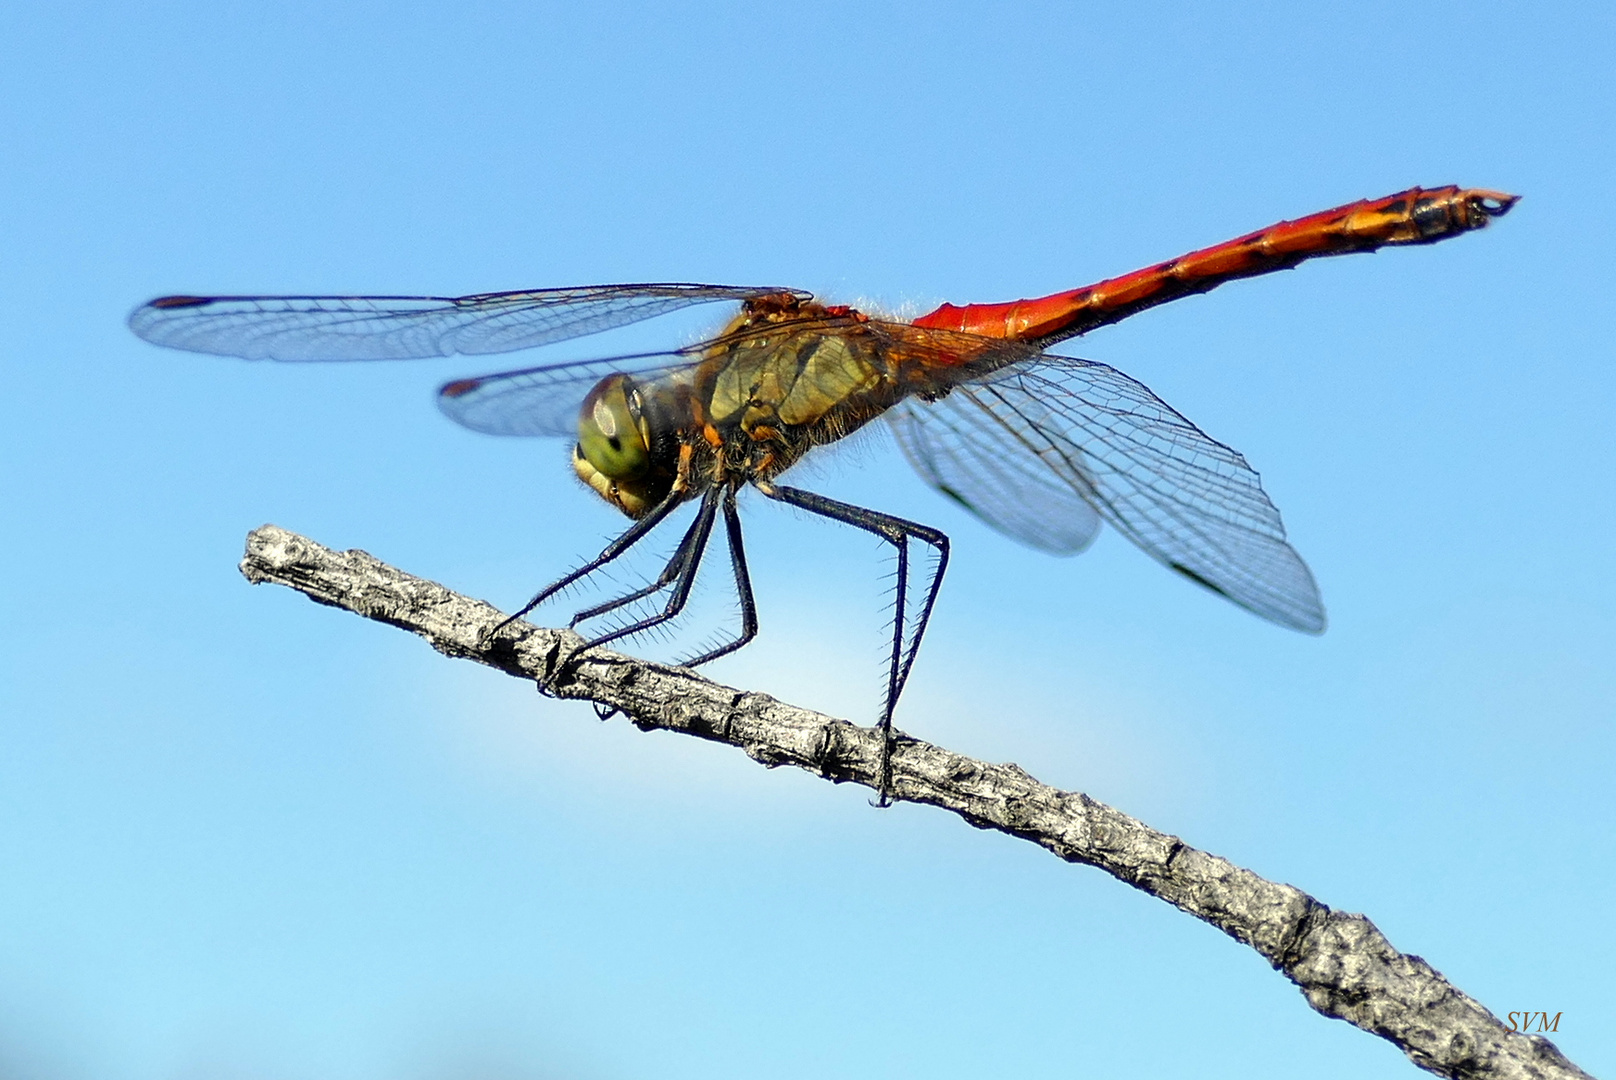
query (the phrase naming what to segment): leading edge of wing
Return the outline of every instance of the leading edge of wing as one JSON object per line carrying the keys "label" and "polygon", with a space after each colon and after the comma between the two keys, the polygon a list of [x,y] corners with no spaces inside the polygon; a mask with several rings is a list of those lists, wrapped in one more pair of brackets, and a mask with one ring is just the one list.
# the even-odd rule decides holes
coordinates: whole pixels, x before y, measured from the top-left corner
{"label": "leading edge of wing", "polygon": [[460,354],[479,355],[521,350],[612,329],[702,303],[746,300],[785,293],[807,298],[810,294],[783,288],[682,283],[646,283],[492,293],[458,297],[408,296],[167,296],[150,301],[132,312],[127,323],[136,335],[154,344],[190,351],[250,359],[305,362],[428,358]]}
{"label": "leading edge of wing", "polygon": [[609,374],[628,374],[649,382],[699,364],[699,348],[573,361],[453,380],[439,388],[437,400],[440,411],[460,425],[487,434],[506,436],[577,436],[579,409],[588,391]]}

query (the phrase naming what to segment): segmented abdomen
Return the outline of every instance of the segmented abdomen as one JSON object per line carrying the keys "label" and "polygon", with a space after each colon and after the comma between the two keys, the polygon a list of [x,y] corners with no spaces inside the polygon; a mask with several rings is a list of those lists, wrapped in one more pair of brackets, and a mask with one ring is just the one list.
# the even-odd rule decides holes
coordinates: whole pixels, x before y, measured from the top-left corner
{"label": "segmented abdomen", "polygon": [[1495,191],[1450,186],[1436,189],[1415,188],[1379,199],[1364,200],[1270,227],[1190,254],[1086,287],[1041,298],[1004,303],[958,306],[946,304],[912,322],[917,326],[1046,344],[1125,319],[1139,311],[1191,294],[1205,292],[1225,282],[1291,268],[1308,259],[1374,250],[1387,245],[1432,243],[1486,225],[1490,219],[1506,213],[1518,197]]}

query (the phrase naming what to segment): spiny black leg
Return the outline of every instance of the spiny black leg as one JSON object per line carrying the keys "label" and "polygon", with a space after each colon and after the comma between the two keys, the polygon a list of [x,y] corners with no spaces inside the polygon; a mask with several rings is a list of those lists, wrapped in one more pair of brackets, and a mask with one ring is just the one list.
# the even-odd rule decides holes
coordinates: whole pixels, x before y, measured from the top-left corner
{"label": "spiny black leg", "polygon": [[[708,491],[687,537],[690,553],[679,569],[673,591],[662,613],[625,626],[589,641],[587,646],[592,647],[637,634],[673,619],[682,611],[692,590],[702,555],[706,547],[722,493],[720,489],[714,488]],[[687,542],[681,541],[681,549]]]}
{"label": "spiny black leg", "polygon": [[913,523],[905,523],[914,531],[909,534],[933,547],[937,554],[938,562],[927,589],[922,606],[915,620],[915,629],[897,679],[894,700],[895,706],[897,695],[901,693],[917,655],[921,639],[928,625],[948,562],[949,552],[949,541],[947,536],[939,530]]}
{"label": "spiny black leg", "polygon": [[[894,619],[894,649],[889,670],[888,695],[879,724],[885,739],[880,770],[878,805],[890,805],[891,750],[892,746],[891,723],[892,714],[907,679],[929,620],[948,561],[949,541],[945,534],[934,528],[790,487],[760,483],[755,485],[766,496],[872,533],[892,544],[897,550],[898,565],[897,604]],[[937,552],[937,563],[906,650],[903,629],[909,567],[907,541],[910,536],[929,545]]]}
{"label": "spiny black leg", "polygon": [[735,491],[731,489],[725,492],[722,506],[735,583],[741,609],[741,630],[739,636],[732,641],[682,662],[684,666],[695,667],[740,649],[756,636],[758,629],[757,611],[744,552],[741,526],[735,503]]}
{"label": "spiny black leg", "polygon": [[895,584],[893,649],[889,669],[886,714],[889,720],[901,689],[900,670],[904,654],[903,647],[905,638],[903,630],[906,607],[909,566],[907,536],[902,536],[895,542],[897,565]]}
{"label": "spiny black leg", "polygon": [[569,628],[576,629],[579,624],[642,599],[666,588],[676,576],[682,564],[680,560],[682,553],[677,551],[665,568],[662,574],[653,582],[628,594],[575,613],[569,623]]}
{"label": "spiny black leg", "polygon": [[901,689],[900,672],[903,658],[904,628],[909,572],[907,535],[902,535],[894,542],[897,558],[894,600],[892,653],[889,664],[888,688],[880,728],[883,740],[876,805],[883,808],[890,805],[891,765],[893,742],[891,718]]}
{"label": "spiny black leg", "polygon": [[677,579],[686,561],[691,555],[698,533],[697,523],[693,522],[661,573],[653,582],[633,592],[576,613],[568,625],[574,629],[582,622],[599,616],[651,595],[667,587]]}
{"label": "spiny black leg", "polygon": [[907,568],[907,562],[901,541],[908,536],[934,547],[938,559],[911,637],[895,678],[888,683],[895,686],[894,703],[902,691],[930,617],[948,562],[949,541],[946,535],[937,529],[880,512],[840,502],[818,494],[781,485],[757,484],[758,489],[769,497],[875,534],[899,549],[900,567]]}
{"label": "spiny black leg", "polygon": [[684,500],[686,492],[676,489],[607,546],[599,556],[543,589],[519,610],[496,626],[492,632],[495,636],[508,625],[522,618],[556,593],[619,557],[659,524]]}

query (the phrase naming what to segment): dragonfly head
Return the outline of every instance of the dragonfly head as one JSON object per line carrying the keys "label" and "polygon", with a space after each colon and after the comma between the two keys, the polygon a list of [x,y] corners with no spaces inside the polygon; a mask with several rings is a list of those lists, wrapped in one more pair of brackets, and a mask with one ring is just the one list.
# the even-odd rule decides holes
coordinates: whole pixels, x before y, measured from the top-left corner
{"label": "dragonfly head", "polygon": [[628,375],[616,374],[601,380],[584,400],[579,413],[579,438],[573,453],[573,467],[580,478],[591,488],[631,518],[640,518],[665,497],[672,486],[672,474],[653,451],[653,435],[640,394]]}

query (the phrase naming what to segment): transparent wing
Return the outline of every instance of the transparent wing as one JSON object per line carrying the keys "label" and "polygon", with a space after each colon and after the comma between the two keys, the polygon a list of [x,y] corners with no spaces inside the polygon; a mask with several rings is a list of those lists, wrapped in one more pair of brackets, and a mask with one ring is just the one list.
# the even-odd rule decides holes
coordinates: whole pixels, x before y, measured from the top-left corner
{"label": "transparent wing", "polygon": [[569,362],[454,380],[438,389],[439,410],[459,424],[483,433],[512,436],[577,436],[579,408],[586,394],[605,376],[615,373],[631,374],[642,380],[642,392],[653,395],[666,390],[673,379],[699,362],[700,345],[686,350]]}
{"label": "transparent wing", "polygon": [[314,361],[405,359],[515,351],[603,331],[697,304],[789,293],[806,299],[809,294],[777,288],[668,283],[600,286],[483,294],[463,297],[162,297],[137,308],[128,319],[131,330],[147,341],[168,347],[255,360]]}
{"label": "transparent wing", "polygon": [[[958,386],[936,402],[906,401],[896,422],[900,441],[923,477],[1001,530],[1045,550],[1074,551],[1092,538],[1096,513],[1158,561],[1268,620],[1305,632],[1322,633],[1326,619],[1316,584],[1304,562],[1286,540],[1280,515],[1261,487],[1259,477],[1240,454],[1210,438],[1138,382],[1105,364],[1044,354],[1029,364],[1019,364]],[[1072,514],[1068,521],[1039,521],[1040,506],[1052,516]],[[1073,496],[1086,507],[1072,515]]]}
{"label": "transparent wing", "polygon": [[965,507],[993,527],[1033,547],[1056,554],[1072,554],[1084,550],[1096,536],[1101,520],[1097,511],[1068,481],[1051,469],[1013,428],[1003,424],[958,392],[930,406],[910,399],[885,414],[906,457],[926,482]]}

